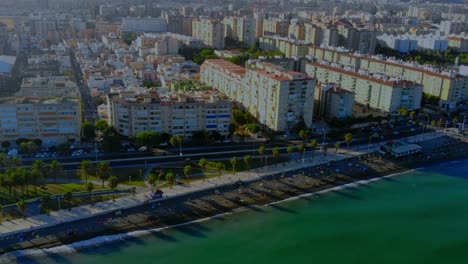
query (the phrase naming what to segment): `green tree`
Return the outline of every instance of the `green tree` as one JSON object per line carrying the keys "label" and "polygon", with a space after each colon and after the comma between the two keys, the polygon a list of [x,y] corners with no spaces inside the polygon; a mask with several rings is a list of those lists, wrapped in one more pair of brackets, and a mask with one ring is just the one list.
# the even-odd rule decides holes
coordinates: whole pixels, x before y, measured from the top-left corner
{"label": "green tree", "polygon": [[406,108],[400,108],[398,111],[400,115],[404,118],[408,115],[408,109]]}
{"label": "green tree", "polygon": [[452,120],[453,123],[453,127],[456,127],[458,122],[458,118],[456,117],[455,116]]}
{"label": "green tree", "polygon": [[434,120],[432,120],[430,124],[432,125],[430,126],[434,126],[433,127],[437,125],[437,122]]}
{"label": "green tree", "polygon": [[150,131],[146,131],[148,132],[142,132],[138,134],[137,133],[136,140],[137,144],[141,145],[155,147],[153,146],[157,146],[162,143],[162,138],[160,134],[156,132]]}
{"label": "green tree", "polygon": [[1,147],[5,149],[6,149],[10,148],[11,144],[9,141],[4,141],[1,143]]}
{"label": "green tree", "polygon": [[79,168],[77,172],[79,177],[82,179],[84,178],[86,183],[87,181],[88,183],[88,177],[89,173],[90,165],[91,162],[88,160],[82,160]]}
{"label": "green tree", "polygon": [[224,168],[224,164],[220,162],[217,162],[215,165],[216,168],[220,176],[222,176],[222,172]]}
{"label": "green tree", "polygon": [[21,200],[17,202],[17,206],[21,213],[22,213],[24,219],[25,217],[26,219],[26,211],[28,207],[28,203],[24,200]]}
{"label": "green tree", "polygon": [[303,145],[304,143],[305,145],[305,140],[309,138],[310,136],[310,131],[308,130],[302,129],[304,130],[300,130],[299,133],[300,138],[301,137]]}
{"label": "green tree", "polygon": [[314,140],[311,140],[310,146],[311,146],[313,155],[313,159],[315,156],[315,152],[316,148],[318,145],[318,141],[316,139],[312,139]]}
{"label": "green tree", "polygon": [[95,134],[96,127],[95,126],[92,122],[88,121],[85,121],[82,126],[82,136],[85,141],[89,141],[94,139],[96,135]]}
{"label": "green tree", "polygon": [[166,175],[166,179],[170,185],[171,187],[172,189],[172,187],[175,183],[175,174],[172,172],[168,172]]}
{"label": "green tree", "polygon": [[247,155],[243,157],[245,158],[243,159],[248,171],[250,171],[251,163],[252,163],[252,159],[251,155]]}
{"label": "green tree", "polygon": [[416,116],[416,112],[415,111],[411,111],[410,114],[410,118],[413,122]]}
{"label": "green tree", "polygon": [[42,196],[41,211],[45,212],[43,213],[48,213],[50,210],[50,203],[52,199],[51,195],[49,194],[45,194],[43,195]]}
{"label": "green tree", "polygon": [[155,185],[157,180],[157,176],[155,174],[151,173],[147,176],[147,180],[150,185],[151,185],[151,189],[153,190],[154,186]]}
{"label": "green tree", "polygon": [[86,182],[84,185],[84,186],[86,190],[89,194],[90,196],[90,200],[92,204],[93,202],[92,192],[94,189],[94,184],[91,182]]}
{"label": "green tree", "polygon": [[289,145],[287,149],[286,150],[290,156],[294,151],[295,149],[294,145]]}
{"label": "green tree", "polygon": [[104,133],[109,127],[109,123],[108,125],[107,121],[104,120],[100,120],[96,122],[94,126],[96,130],[101,131],[99,132]]}
{"label": "green tree", "polygon": [[236,157],[232,157],[230,161],[230,162],[232,166],[232,170],[234,175],[236,172],[236,167],[238,163],[238,158]]}
{"label": "green tree", "polygon": [[353,135],[350,133],[346,133],[344,137],[344,139],[347,145],[347,150],[349,147],[350,142],[353,140]]}
{"label": "green tree", "polygon": [[261,158],[261,163],[263,163],[263,156],[265,155],[266,151],[266,147],[264,146],[260,146],[258,149],[258,153],[260,154]]}
{"label": "green tree", "polygon": [[97,175],[102,181],[102,188],[104,188],[104,184],[105,180],[109,178],[111,172],[111,168],[108,162],[104,161],[100,161],[98,165],[98,172],[97,170],[98,175]]}
{"label": "green tree", "polygon": [[108,179],[108,183],[109,189],[110,187],[113,192],[113,201],[115,201],[115,189],[117,188],[118,184],[118,178],[115,176],[110,176]]}
{"label": "green tree", "polygon": [[182,157],[182,145],[183,137],[182,135],[179,135],[171,137],[170,142],[171,145],[175,147],[178,146],[179,146],[179,152]]}
{"label": "green tree", "polygon": [[185,175],[187,179],[187,183],[189,183],[189,179],[193,172],[192,166],[190,165],[186,165],[183,170],[184,171],[184,175]]}
{"label": "green tree", "polygon": [[297,150],[302,156],[304,159],[305,145],[298,145],[297,148]]}
{"label": "green tree", "polygon": [[67,191],[69,192],[65,192],[65,194],[63,196],[65,203],[66,201],[68,205],[70,205],[73,197],[73,195],[71,191]]}
{"label": "green tree", "polygon": [[280,151],[279,147],[274,147],[272,150],[272,155],[277,161],[280,156]]}
{"label": "green tree", "polygon": [[444,121],[441,117],[438,122],[437,121],[437,125],[440,127],[443,127],[445,122]]}
{"label": "green tree", "polygon": [[56,160],[52,160],[48,166],[50,170],[50,173],[55,176],[54,177],[55,182],[57,182],[57,175],[62,172],[63,169],[61,164],[60,162]]}
{"label": "green tree", "polygon": [[201,158],[198,163],[198,165],[202,168],[202,172],[204,178],[205,176],[205,170],[208,163],[208,160],[205,158]]}

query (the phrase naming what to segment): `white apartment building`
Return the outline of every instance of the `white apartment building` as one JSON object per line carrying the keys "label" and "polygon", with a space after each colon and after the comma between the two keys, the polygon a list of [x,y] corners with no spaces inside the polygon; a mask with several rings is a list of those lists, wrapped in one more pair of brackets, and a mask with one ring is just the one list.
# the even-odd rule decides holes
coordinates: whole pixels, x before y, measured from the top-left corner
{"label": "white apartment building", "polygon": [[203,130],[210,131],[217,131],[223,136],[229,135],[229,127],[231,119],[231,103],[227,100],[211,92],[197,92],[189,94],[165,93],[150,92],[143,95],[133,91],[121,91],[117,93],[111,93],[107,95],[108,122],[115,127],[119,134],[126,136],[135,136],[141,132],[152,131],[160,133],[168,133],[172,135],[181,135],[185,138],[190,138],[194,132]]}
{"label": "white apartment building", "polygon": [[0,99],[0,141],[14,141],[20,138],[34,139],[38,138],[43,140],[43,145],[48,146],[54,145],[71,140],[80,141],[82,120],[80,96],[77,85],[70,81],[68,77],[59,76],[55,77],[24,78],[22,84],[20,91],[13,97],[4,97]]}
{"label": "white apartment building", "polygon": [[423,86],[413,82],[396,78],[391,78],[383,74],[370,74],[362,69],[356,72],[354,68],[335,63],[331,63],[326,61],[319,61],[321,62],[309,63],[306,67],[306,73],[313,77],[317,78],[320,83],[336,83],[343,89],[353,92],[355,95],[355,102],[376,109],[392,114],[397,112],[401,108],[405,108],[409,110],[419,109],[421,105]]}
{"label": "white apartment building", "polygon": [[224,27],[222,23],[216,20],[210,19],[196,19],[198,20],[193,20],[192,25],[192,37],[200,40],[206,45],[211,47],[215,49],[224,49]]}
{"label": "white apartment building", "polygon": [[276,65],[258,63],[251,68],[247,69],[226,61],[217,59],[213,60],[207,60],[202,64],[201,71],[201,81],[224,93],[232,100],[239,104],[255,117],[263,124],[275,131],[289,131],[296,124],[303,119],[308,127],[312,127],[313,115],[314,94],[316,81],[303,73],[288,71]]}

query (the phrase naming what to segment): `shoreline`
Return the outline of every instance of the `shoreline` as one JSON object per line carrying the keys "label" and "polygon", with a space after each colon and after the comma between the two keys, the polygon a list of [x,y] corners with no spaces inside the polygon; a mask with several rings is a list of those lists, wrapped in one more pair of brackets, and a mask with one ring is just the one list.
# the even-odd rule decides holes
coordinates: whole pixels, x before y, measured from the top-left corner
{"label": "shoreline", "polygon": [[256,208],[261,209],[272,205],[285,203],[301,199],[303,197],[310,197],[319,194],[324,194],[338,190],[342,190],[366,185],[388,178],[394,177],[417,170],[418,169],[408,169],[408,170],[394,173],[373,178],[352,182],[322,190],[298,195],[281,200],[259,205],[251,205],[237,208],[232,211],[219,214],[203,218],[168,226],[142,230],[137,230],[126,233],[122,233],[113,235],[108,235],[100,236],[86,240],[78,241],[69,244],[57,246],[49,248],[39,249],[26,249],[8,252],[0,256],[0,263],[3,263],[18,260],[27,257],[45,257],[54,254],[74,254],[81,250],[85,250],[92,247],[110,245],[119,241],[126,240],[130,240],[136,238],[143,237],[166,230],[174,229],[178,227],[207,222],[231,215],[247,211]]}
{"label": "shoreline", "polygon": [[[4,254],[0,256],[0,263],[13,261],[29,257],[71,253],[79,250],[143,236],[182,226],[208,221],[248,210],[260,209],[272,205],[296,200],[302,197],[307,197],[339,190],[357,187],[387,178],[394,177],[406,173],[423,169],[434,166],[440,166],[460,161],[467,158],[467,151],[463,149],[457,156],[441,156],[435,159],[424,159],[411,162],[394,162],[398,166],[394,169],[372,172],[364,178],[360,175],[343,179],[339,179],[335,182],[328,182],[322,185],[309,187],[293,186],[298,188],[292,192],[284,191],[279,196],[256,198],[250,202],[234,204],[225,208],[210,208],[201,214],[195,214],[183,210],[192,210],[197,207],[187,203],[195,203],[195,201],[202,201],[206,202],[206,198],[222,199],[217,196],[227,199],[237,196],[237,183],[223,187],[222,195],[215,195],[211,193],[215,188],[195,194],[189,194],[173,198],[173,200],[163,202],[169,206],[184,205],[181,211],[171,212],[167,214],[156,214],[157,219],[161,218],[166,221],[154,221],[143,220],[136,226],[124,225],[120,227],[107,227],[101,232],[84,231],[83,235],[40,244],[36,243],[32,245],[21,245],[15,248],[3,249]],[[253,188],[257,191],[259,182],[278,187],[285,179],[291,180],[291,176],[284,178],[277,175],[272,175],[252,182],[243,183],[246,189]],[[358,158],[354,157],[348,160],[341,161],[337,163],[357,162]],[[303,175],[305,180],[316,180],[315,177]],[[305,184],[304,180],[298,183],[287,182],[286,184],[297,185]],[[317,167],[322,169],[322,164],[309,168],[315,172]],[[381,160],[383,164],[393,163],[393,161]],[[71,227],[80,223],[70,223]],[[155,210],[163,210],[163,207]],[[188,197],[194,200],[186,199]]]}

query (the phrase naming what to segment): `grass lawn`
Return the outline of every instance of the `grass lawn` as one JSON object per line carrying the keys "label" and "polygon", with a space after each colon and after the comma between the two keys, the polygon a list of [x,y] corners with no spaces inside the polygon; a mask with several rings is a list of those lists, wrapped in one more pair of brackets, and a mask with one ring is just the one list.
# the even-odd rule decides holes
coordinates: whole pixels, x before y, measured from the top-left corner
{"label": "grass lawn", "polygon": [[[72,198],[71,201],[61,201],[60,208],[63,209],[67,209],[80,206],[96,203],[110,200],[114,199],[112,194],[108,195],[93,195],[92,200],[91,197],[79,198]],[[52,201],[47,204],[47,208],[52,211],[56,211],[59,210],[57,201]],[[126,196],[131,195],[129,194],[115,194],[115,199]]]}
{"label": "grass lawn", "polygon": [[[221,176],[219,175],[232,174],[233,172],[233,168],[230,160],[222,160],[210,161],[208,160],[207,168],[203,171],[201,167],[196,163],[189,163],[192,167],[192,176],[187,180],[182,167],[172,168],[163,168],[165,173],[172,172],[179,176],[179,181],[183,183],[188,183],[202,179],[202,175],[206,178],[211,178]],[[267,161],[268,165],[272,165],[286,162],[291,161],[289,157],[280,156],[279,158],[275,159],[270,157]],[[250,169],[253,169],[265,166],[265,159],[261,160],[260,158],[252,158],[252,163]],[[243,160],[243,157],[238,157],[238,161],[235,172],[239,172],[246,171],[247,167]],[[217,169],[215,164],[219,162],[224,163],[224,168],[220,173]],[[165,184],[160,188],[168,187],[171,185]],[[155,169],[155,173],[157,176],[157,171],[160,169]]]}
{"label": "grass lawn", "polygon": [[[146,170],[143,165],[142,167],[130,168],[113,168],[111,174],[112,176],[116,176],[118,178],[119,184],[123,184],[128,185],[142,187],[147,187],[143,179],[144,174]],[[92,180],[95,181],[102,181],[102,180],[94,175],[94,173],[91,173],[91,175],[87,177]],[[89,170],[92,171],[90,172],[95,172],[95,168]],[[129,182],[130,178],[129,176],[131,176],[131,183],[130,180]],[[105,183],[105,187],[106,185],[108,183]]]}

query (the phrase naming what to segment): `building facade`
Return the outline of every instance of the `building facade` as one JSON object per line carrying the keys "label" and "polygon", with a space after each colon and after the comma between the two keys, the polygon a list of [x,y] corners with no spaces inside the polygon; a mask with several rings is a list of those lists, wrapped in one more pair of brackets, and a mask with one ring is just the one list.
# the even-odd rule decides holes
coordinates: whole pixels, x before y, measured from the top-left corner
{"label": "building facade", "polygon": [[313,115],[314,94],[316,81],[305,74],[297,72],[288,71],[279,66],[261,63],[254,65],[247,69],[223,60],[207,60],[202,64],[201,71],[201,81],[211,86],[225,94],[232,100],[239,104],[262,123],[271,129],[277,131],[290,131],[295,125],[303,120],[308,127],[312,127]]}

